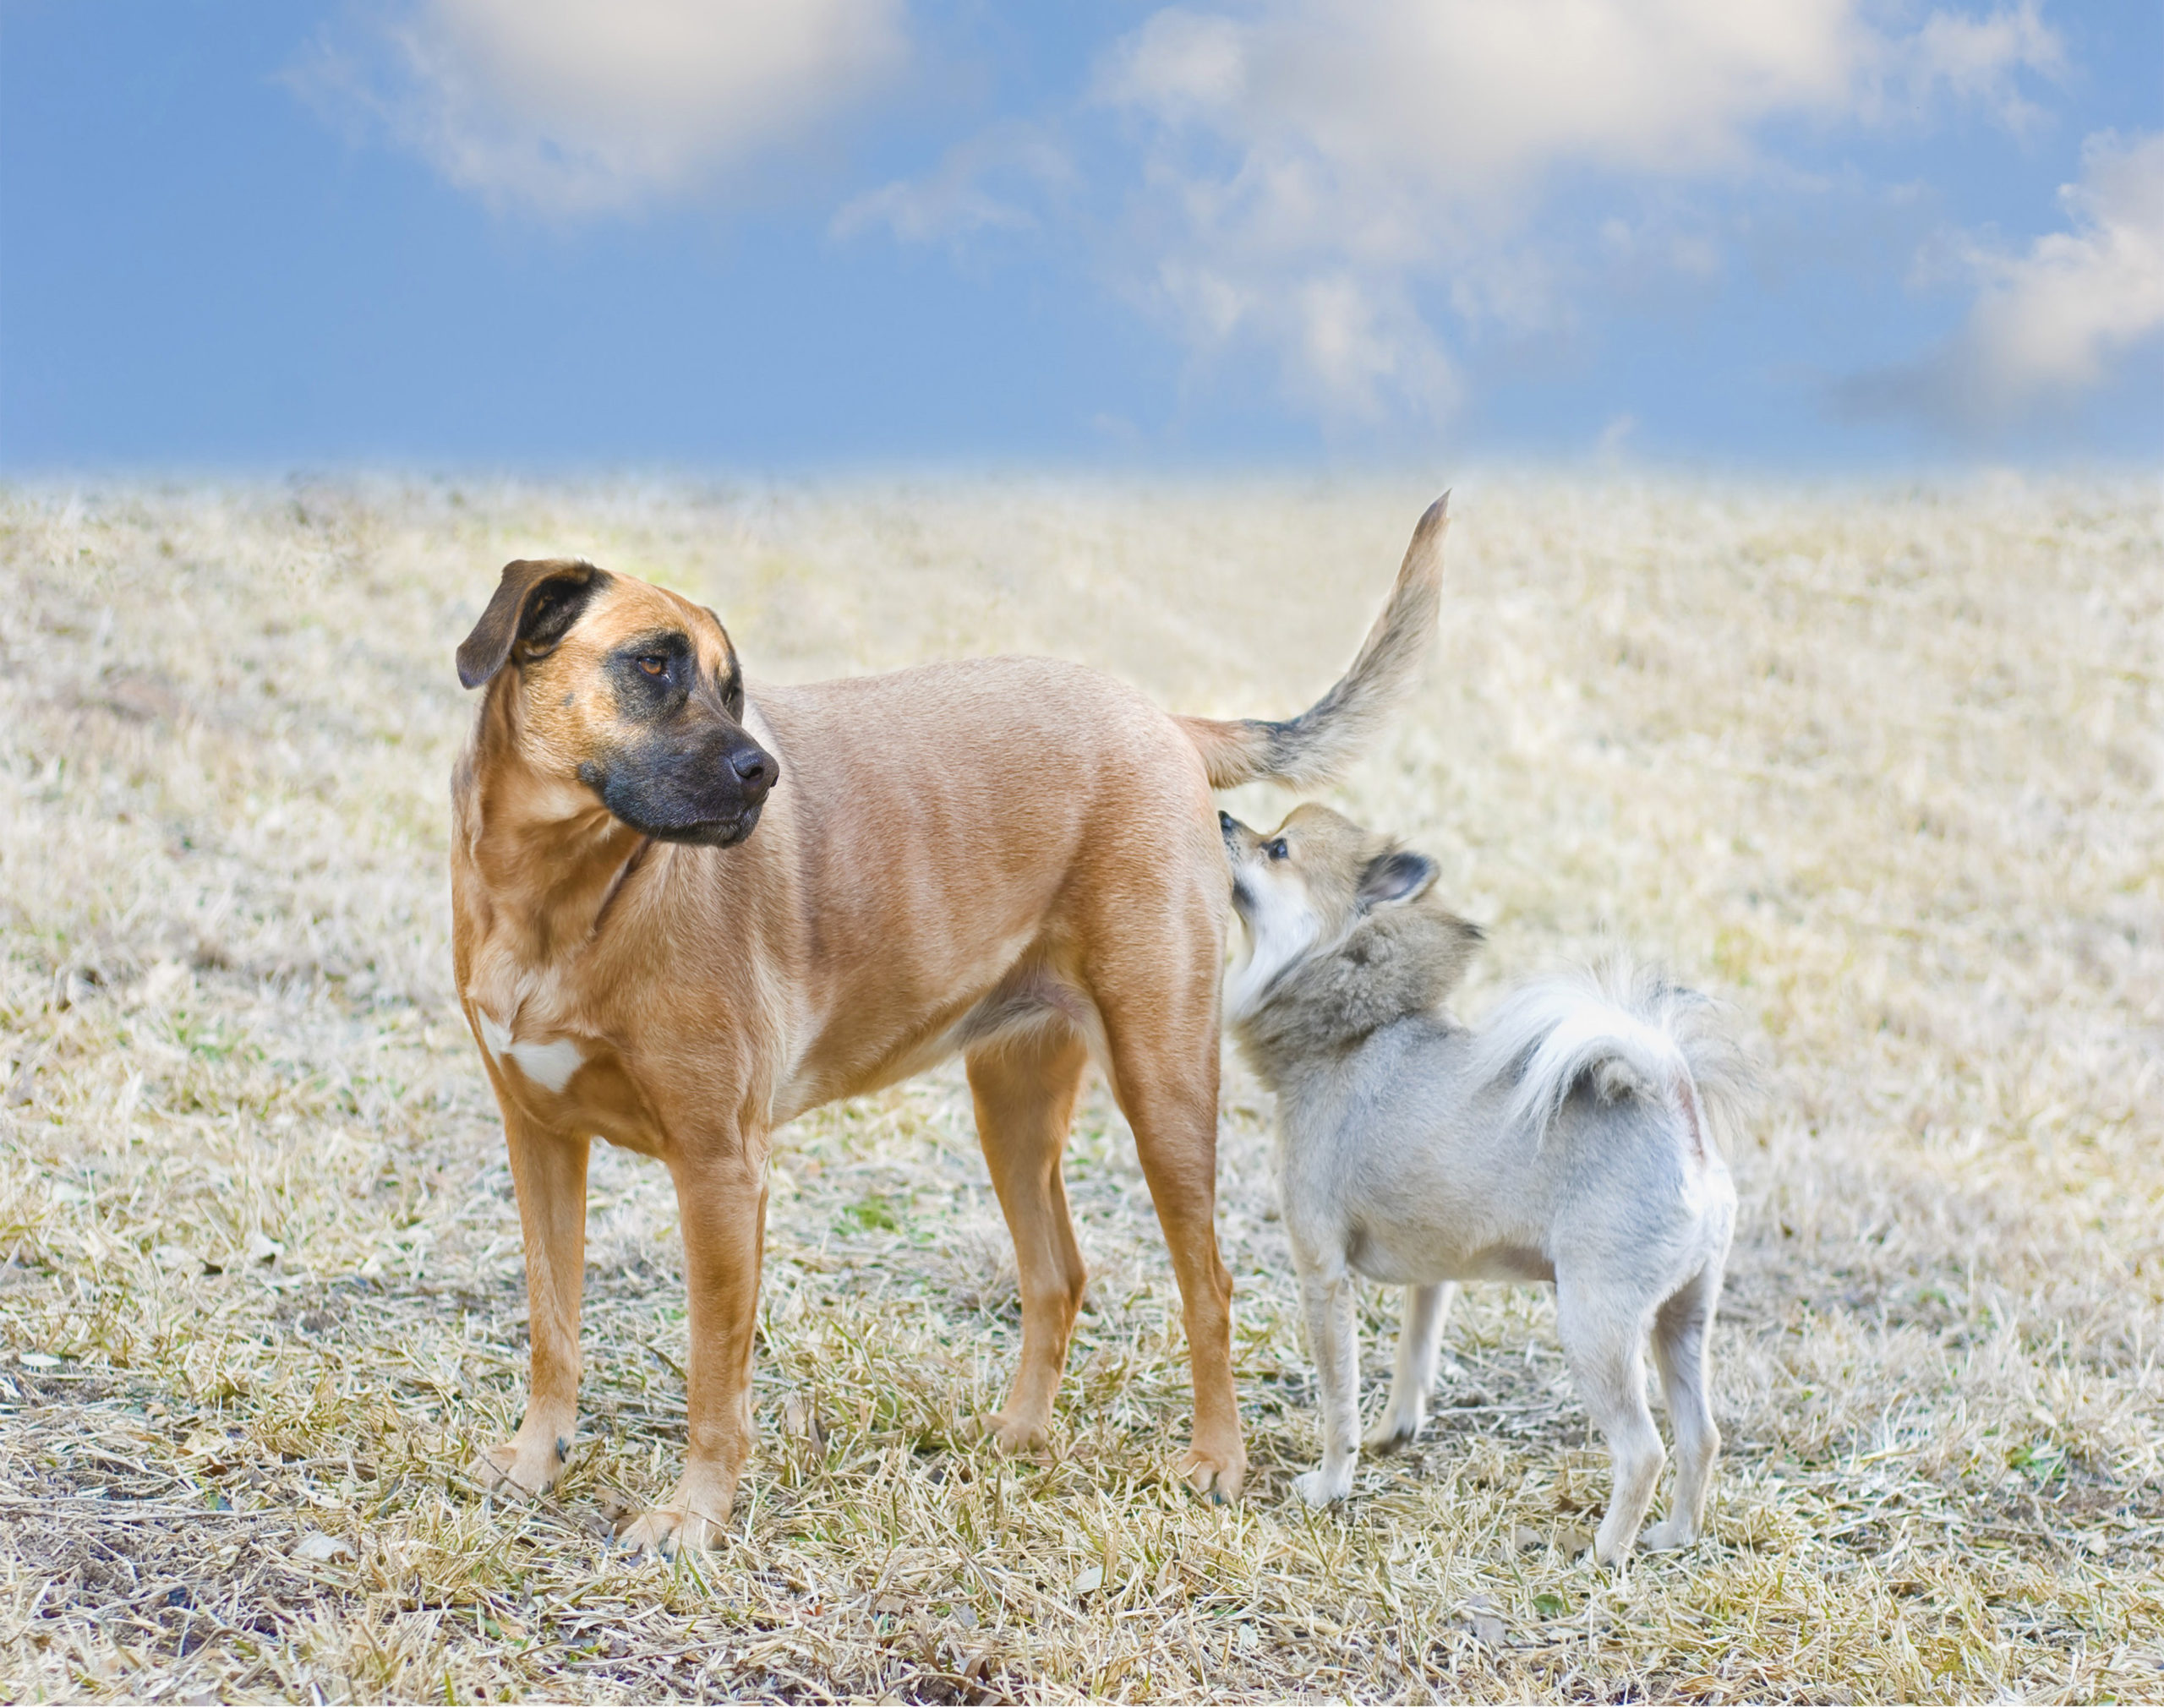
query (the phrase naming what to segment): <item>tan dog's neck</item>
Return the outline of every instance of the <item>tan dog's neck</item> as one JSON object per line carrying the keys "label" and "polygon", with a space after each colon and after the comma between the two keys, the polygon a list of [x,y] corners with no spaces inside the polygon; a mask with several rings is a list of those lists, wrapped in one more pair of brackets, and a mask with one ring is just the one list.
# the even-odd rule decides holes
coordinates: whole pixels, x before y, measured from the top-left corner
{"label": "tan dog's neck", "polygon": [[492,685],[477,719],[471,749],[457,775],[459,828],[489,907],[489,931],[521,963],[533,966],[590,942],[610,901],[649,839],[614,816],[583,787],[544,774],[525,759],[516,728],[518,696],[508,680]]}

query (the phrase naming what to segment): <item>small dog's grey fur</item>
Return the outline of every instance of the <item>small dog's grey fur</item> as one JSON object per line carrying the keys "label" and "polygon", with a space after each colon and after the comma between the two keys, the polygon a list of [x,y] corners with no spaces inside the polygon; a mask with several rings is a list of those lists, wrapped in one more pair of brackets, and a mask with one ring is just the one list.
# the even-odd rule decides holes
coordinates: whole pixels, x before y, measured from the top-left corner
{"label": "small dog's grey fur", "polygon": [[1364,1444],[1387,1451],[1418,1434],[1434,1379],[1442,1327],[1458,1280],[1555,1281],[1559,1334],[1582,1396],[1610,1444],[1615,1488],[1593,1546],[1602,1562],[1621,1563],[1637,1541],[1665,1459],[1647,1402],[1643,1351],[1650,1334],[1676,1437],[1677,1479],[1668,1519],[1645,1533],[1648,1547],[1680,1547],[1697,1537],[1719,1438],[1707,1400],[1707,1343],[1731,1234],[1736,1196],[1717,1138],[1732,1124],[1746,1087],[1741,1060],[1710,1023],[1710,1004],[1631,964],[1536,980],[1511,995],[1477,1033],[1443,1010],[1481,935],[1431,898],[1434,864],[1317,805],[1304,805],[1268,836],[1222,817],[1247,947],[1228,984],[1229,1020],[1244,1055],[1276,1094],[1282,1200],[1323,1399],[1324,1456],[1296,1485],[1303,1499],[1321,1505],[1350,1492],[1359,1436],[1354,1276],[1407,1287],[1407,1306],[1389,1400]]}

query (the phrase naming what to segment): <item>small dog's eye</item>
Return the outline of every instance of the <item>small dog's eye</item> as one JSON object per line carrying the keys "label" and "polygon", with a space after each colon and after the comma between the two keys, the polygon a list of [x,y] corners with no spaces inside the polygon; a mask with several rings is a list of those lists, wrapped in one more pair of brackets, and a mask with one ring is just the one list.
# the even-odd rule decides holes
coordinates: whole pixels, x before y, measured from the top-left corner
{"label": "small dog's eye", "polygon": [[664,657],[658,655],[642,655],[634,661],[642,671],[650,676],[658,677],[665,674],[669,661]]}
{"label": "small dog's eye", "polygon": [[1284,839],[1279,838],[1267,845],[1266,852],[1272,861],[1281,861],[1288,857],[1289,849]]}

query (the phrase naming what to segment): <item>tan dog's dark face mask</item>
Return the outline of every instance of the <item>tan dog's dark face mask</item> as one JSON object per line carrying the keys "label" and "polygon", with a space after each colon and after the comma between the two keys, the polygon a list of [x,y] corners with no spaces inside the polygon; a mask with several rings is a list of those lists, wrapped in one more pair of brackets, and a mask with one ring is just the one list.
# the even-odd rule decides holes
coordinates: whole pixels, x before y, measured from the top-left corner
{"label": "tan dog's dark face mask", "polygon": [[672,593],[574,559],[519,560],[505,565],[498,590],[456,655],[462,684],[514,696],[510,710],[522,756],[544,778],[593,796],[626,826],[658,839],[728,848],[747,838],[780,772],[777,761],[745,730],[743,679],[733,647],[716,616]]}

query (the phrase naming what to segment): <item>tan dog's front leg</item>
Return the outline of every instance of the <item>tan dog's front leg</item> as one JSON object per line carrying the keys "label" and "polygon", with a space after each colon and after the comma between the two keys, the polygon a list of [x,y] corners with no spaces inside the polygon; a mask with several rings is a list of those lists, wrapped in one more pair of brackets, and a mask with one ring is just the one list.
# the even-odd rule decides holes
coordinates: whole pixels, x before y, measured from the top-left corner
{"label": "tan dog's front leg", "polygon": [[1087,1274],[1074,1237],[1061,1173],[1061,1158],[1077,1092],[1088,1061],[1086,1046],[1071,1032],[1025,1036],[973,1054],[967,1062],[980,1139],[1014,1241],[1022,1310],[1023,1342],[1019,1366],[1005,1408],[982,1419],[983,1426],[1003,1449],[1016,1452],[1046,1444],[1074,1318],[1081,1304]]}
{"label": "tan dog's front leg", "polygon": [[762,1147],[754,1155],[733,1147],[726,1157],[686,1158],[675,1164],[690,1309],[687,1378],[688,1442],[684,1473],[665,1505],[640,1514],[622,1532],[626,1546],[666,1553],[677,1546],[707,1547],[717,1542],[731,1512],[737,1483],[754,1444],[751,1380],[767,1201]]}
{"label": "tan dog's front leg", "polygon": [[536,1128],[508,1099],[502,1099],[504,1125],[523,1238],[529,1302],[530,1383],[522,1422],[511,1441],[485,1452],[474,1461],[468,1472],[486,1487],[539,1494],[552,1487],[567,1459],[577,1420],[588,1138],[568,1138]]}

